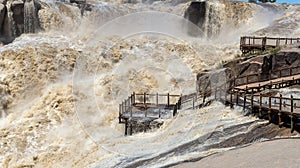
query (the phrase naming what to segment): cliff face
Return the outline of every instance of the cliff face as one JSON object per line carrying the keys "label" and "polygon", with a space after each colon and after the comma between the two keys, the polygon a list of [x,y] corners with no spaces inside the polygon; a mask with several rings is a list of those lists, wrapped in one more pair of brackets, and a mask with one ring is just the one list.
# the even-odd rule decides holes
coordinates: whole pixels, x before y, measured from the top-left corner
{"label": "cliff face", "polygon": [[8,43],[12,41],[15,37],[19,36],[23,33],[36,33],[39,29],[38,11],[39,11],[41,7],[39,2],[34,0],[5,0],[0,2],[0,41],[4,43]]}
{"label": "cliff face", "polygon": [[[82,6],[81,2],[65,3],[57,2],[53,2],[53,4],[47,3],[37,0],[0,0],[0,43],[6,44],[11,42],[17,37],[24,33],[36,33],[42,30],[48,30],[52,28],[56,28],[61,27],[65,24],[70,24],[71,22],[78,21],[83,12],[81,9],[85,10],[89,10],[89,5]],[[69,22],[67,21],[72,20]]]}
{"label": "cliff face", "polygon": [[184,17],[189,20],[200,28],[204,32],[199,36],[207,37],[209,38],[218,35],[226,26],[231,25],[237,28],[241,24],[246,22],[250,18],[253,16],[253,8],[250,3],[236,2],[220,2],[199,1],[195,2],[192,2],[185,12]]}

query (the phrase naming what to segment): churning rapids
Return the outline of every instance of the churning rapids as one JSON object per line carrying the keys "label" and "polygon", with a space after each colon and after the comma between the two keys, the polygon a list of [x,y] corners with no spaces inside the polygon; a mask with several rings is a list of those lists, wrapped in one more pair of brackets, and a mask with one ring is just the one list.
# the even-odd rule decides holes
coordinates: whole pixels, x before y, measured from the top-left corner
{"label": "churning rapids", "polygon": [[[87,4],[83,4],[79,1],[66,2],[49,0],[4,1],[0,1],[0,41],[0,118],[0,167],[159,167],[175,165],[185,161],[198,160],[206,156],[250,143],[283,135],[285,130],[276,128],[257,118],[244,115],[241,109],[231,109],[218,102],[213,102],[210,106],[195,110],[181,110],[175,118],[165,120],[161,128],[147,132],[124,137],[124,125],[118,124],[118,105],[133,92],[188,94],[195,91],[195,79],[198,72],[219,67],[222,62],[233,58],[239,52],[239,35],[300,36],[300,5],[263,5],[240,2],[214,1],[207,2],[201,13],[193,11],[188,0],[174,1],[148,1],[134,3],[118,2],[106,2],[87,0]],[[184,17],[191,20],[194,24],[187,21]]]}

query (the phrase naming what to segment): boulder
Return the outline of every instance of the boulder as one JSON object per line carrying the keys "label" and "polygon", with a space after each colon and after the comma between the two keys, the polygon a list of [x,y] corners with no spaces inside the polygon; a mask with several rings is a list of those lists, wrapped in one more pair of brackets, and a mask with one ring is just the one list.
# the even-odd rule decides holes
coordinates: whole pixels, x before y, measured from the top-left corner
{"label": "boulder", "polygon": [[4,19],[6,11],[6,6],[0,2],[0,34],[2,34],[1,31],[2,33],[2,28],[4,23]]}

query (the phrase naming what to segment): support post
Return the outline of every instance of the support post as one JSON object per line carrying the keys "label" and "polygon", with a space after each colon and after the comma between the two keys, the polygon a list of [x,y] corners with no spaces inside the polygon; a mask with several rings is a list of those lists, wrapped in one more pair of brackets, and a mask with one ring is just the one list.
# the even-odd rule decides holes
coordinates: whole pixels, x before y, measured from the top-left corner
{"label": "support post", "polygon": [[144,93],[144,104],[146,104],[146,93]]}
{"label": "support post", "polygon": [[280,128],[282,124],[281,122],[281,118],[282,104],[282,94],[280,94],[280,98],[279,107],[278,120],[278,124]]}
{"label": "support post", "polygon": [[125,136],[129,135],[128,134],[128,122],[126,118],[125,123]]}
{"label": "support post", "polygon": [[177,102],[175,106],[174,105],[173,114],[173,118],[177,113]]}

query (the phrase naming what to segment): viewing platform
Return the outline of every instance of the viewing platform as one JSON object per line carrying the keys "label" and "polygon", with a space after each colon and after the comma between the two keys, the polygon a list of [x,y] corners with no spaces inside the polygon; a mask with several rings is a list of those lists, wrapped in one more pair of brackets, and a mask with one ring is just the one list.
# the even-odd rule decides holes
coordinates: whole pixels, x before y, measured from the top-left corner
{"label": "viewing platform", "polygon": [[243,54],[249,53],[253,53],[257,51],[265,51],[269,49],[276,48],[281,46],[293,44],[298,43],[300,42],[300,38],[281,38],[263,37],[258,37],[252,36],[254,37],[248,36],[244,36],[240,38],[240,50],[241,50]]}
{"label": "viewing platform", "polygon": [[177,114],[177,110],[181,108],[181,95],[163,94],[153,94],[145,93],[141,94],[133,93],[119,105],[119,123],[125,124],[125,135],[132,135],[133,133],[146,131],[152,128],[157,128],[163,124],[155,120],[160,118],[164,119],[171,118]]}

